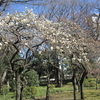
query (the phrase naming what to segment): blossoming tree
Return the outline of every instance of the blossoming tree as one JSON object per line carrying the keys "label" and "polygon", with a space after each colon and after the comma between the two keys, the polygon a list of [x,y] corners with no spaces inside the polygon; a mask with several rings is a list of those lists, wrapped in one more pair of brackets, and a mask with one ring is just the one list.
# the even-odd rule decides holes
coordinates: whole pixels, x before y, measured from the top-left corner
{"label": "blossoming tree", "polygon": [[[55,49],[55,50],[59,52],[59,54],[62,54],[67,57],[65,58],[70,58],[72,62],[73,69],[73,77],[74,75],[76,79],[76,72],[74,73],[75,70],[78,69],[82,69],[81,73],[85,72],[86,69],[85,68],[82,64],[83,64],[83,62],[87,61],[86,55],[87,55],[85,48],[86,46],[85,41],[84,41],[86,37],[84,36],[87,35],[83,33],[86,33],[75,23],[71,21],[67,20],[65,21],[67,22],[59,22],[59,23],[51,21],[42,16],[40,17],[35,14],[34,14],[32,10],[27,10],[27,8],[25,12],[17,13],[15,13],[11,15],[7,15],[0,17],[0,33],[2,45],[6,44],[7,48],[13,48],[8,51],[11,52],[11,50],[13,50],[13,52],[9,62],[13,72],[15,73],[16,85],[16,100],[22,100],[22,95],[21,95],[23,87],[20,76],[27,71],[33,66],[34,66],[30,59],[31,58],[34,56],[34,51],[38,48],[44,43],[48,41],[49,45],[51,46],[51,50]],[[75,82],[76,81],[73,81],[73,85]],[[79,65],[80,63],[81,65],[81,66]],[[42,54],[42,49],[41,52]],[[76,63],[77,60],[77,65]],[[84,68],[84,72],[83,70]]]}

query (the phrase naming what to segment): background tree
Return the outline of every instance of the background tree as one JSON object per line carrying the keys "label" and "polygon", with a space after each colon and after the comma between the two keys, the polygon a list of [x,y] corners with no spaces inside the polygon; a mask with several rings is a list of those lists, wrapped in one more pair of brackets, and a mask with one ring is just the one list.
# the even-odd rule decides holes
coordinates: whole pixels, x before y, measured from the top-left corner
{"label": "background tree", "polygon": [[30,86],[39,86],[39,79],[37,78],[39,78],[37,74],[34,70],[30,70],[32,71],[29,71],[26,73],[25,74],[23,77],[25,77],[27,82],[27,85]]}
{"label": "background tree", "polygon": [[[2,40],[1,42],[0,54],[1,58],[0,61],[1,59],[0,63],[1,61],[0,66],[0,87],[1,91],[0,91],[3,95],[4,94],[3,89],[4,85],[3,87],[7,73],[10,69],[10,64],[8,60],[10,57],[8,54],[8,51],[9,53],[7,46],[6,48],[6,44],[3,44]],[[9,57],[8,58],[8,56],[9,56]]]}

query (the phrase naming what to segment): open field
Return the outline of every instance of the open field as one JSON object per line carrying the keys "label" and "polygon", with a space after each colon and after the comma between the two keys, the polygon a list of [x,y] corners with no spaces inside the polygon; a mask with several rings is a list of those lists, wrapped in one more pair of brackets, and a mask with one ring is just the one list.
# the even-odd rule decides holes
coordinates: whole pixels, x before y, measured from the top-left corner
{"label": "open field", "polygon": [[[66,85],[61,88],[57,88],[53,87],[51,89],[50,100],[73,100],[73,90],[71,85]],[[90,88],[92,87],[86,87],[85,86],[84,91],[85,100],[100,100],[100,89],[96,90],[95,87]],[[45,100],[46,86],[42,87],[38,87],[38,90],[36,95],[35,96],[36,99],[35,100]],[[14,93],[9,93],[9,94],[2,96],[4,95],[0,95],[0,100],[14,100],[16,99],[12,98],[14,95]],[[80,100],[79,97],[80,99],[79,94],[79,93],[77,93],[77,100]],[[35,99],[23,99],[26,100],[33,100]]]}
{"label": "open field", "polygon": [[[64,91],[66,92],[58,93],[51,95],[50,100],[73,100],[73,92],[71,91]],[[100,90],[93,90],[89,89],[91,90],[84,90],[85,96],[85,100],[100,100]],[[42,98],[38,98],[35,100],[45,100],[45,97],[40,97]],[[78,96],[77,100],[81,100],[79,98],[79,93]],[[31,98],[31,100],[32,100],[32,99]]]}

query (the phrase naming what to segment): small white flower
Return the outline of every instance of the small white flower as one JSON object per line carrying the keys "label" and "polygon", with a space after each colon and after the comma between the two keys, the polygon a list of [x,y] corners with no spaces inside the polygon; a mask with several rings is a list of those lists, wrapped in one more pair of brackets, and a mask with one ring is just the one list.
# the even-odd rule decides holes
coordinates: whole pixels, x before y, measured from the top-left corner
{"label": "small white flower", "polygon": [[43,51],[39,51],[39,54],[43,53],[41,52]]}
{"label": "small white flower", "polygon": [[56,40],[54,39],[53,38],[52,43],[56,43]]}
{"label": "small white flower", "polygon": [[27,24],[28,27],[30,27],[30,24]]}
{"label": "small white flower", "polygon": [[28,44],[29,43],[25,43],[26,47]]}
{"label": "small white flower", "polygon": [[77,58],[72,58],[72,61],[75,61],[76,59]]}
{"label": "small white flower", "polygon": [[22,21],[21,19],[21,23],[28,23],[30,21],[27,19],[23,19]]}
{"label": "small white flower", "polygon": [[52,47],[49,49],[53,50],[53,47]]}
{"label": "small white flower", "polygon": [[14,26],[14,22],[10,22],[9,25],[10,26]]}
{"label": "small white flower", "polygon": [[8,44],[8,42],[5,42],[5,44]]}
{"label": "small white flower", "polygon": [[2,43],[0,43],[0,46],[2,46]]}
{"label": "small white flower", "polygon": [[76,59],[80,62],[82,62],[82,59]]}
{"label": "small white flower", "polygon": [[59,50],[61,48],[59,46],[55,46],[57,47],[55,48]]}

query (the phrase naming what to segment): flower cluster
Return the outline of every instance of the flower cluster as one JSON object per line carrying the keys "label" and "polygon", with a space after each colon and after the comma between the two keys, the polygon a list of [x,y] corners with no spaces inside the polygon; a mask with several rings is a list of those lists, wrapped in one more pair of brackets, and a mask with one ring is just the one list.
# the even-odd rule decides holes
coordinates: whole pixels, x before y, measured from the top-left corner
{"label": "flower cluster", "polygon": [[[0,17],[0,33],[4,39],[3,43],[4,42],[11,43],[16,43],[18,40],[18,44],[19,48],[27,47],[31,48],[35,46],[36,45],[38,45],[41,41],[45,40],[49,41],[49,44],[51,44],[51,50],[55,49],[62,53],[63,52],[67,55],[72,53],[77,57],[72,59],[78,59],[79,61],[86,60],[86,53],[84,51],[84,39],[85,37],[81,35],[84,34],[84,31],[75,23],[71,21],[61,22],[56,22],[50,21],[43,16],[39,17],[35,14],[34,14],[32,10],[26,10],[25,12],[21,13],[15,13],[11,15],[7,15],[3,17]],[[75,54],[79,53],[78,54],[78,55]],[[80,60],[81,59],[83,60]]]}

